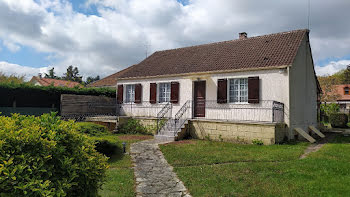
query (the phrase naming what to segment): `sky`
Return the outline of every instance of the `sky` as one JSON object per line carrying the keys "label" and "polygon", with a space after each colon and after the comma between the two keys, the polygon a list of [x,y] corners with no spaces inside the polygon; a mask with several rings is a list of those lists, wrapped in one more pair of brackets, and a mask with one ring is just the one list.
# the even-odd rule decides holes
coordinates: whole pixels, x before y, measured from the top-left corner
{"label": "sky", "polygon": [[310,10],[307,0],[291,0],[287,1],[269,0],[132,0],[0,0],[0,72],[7,74],[24,75],[27,79],[44,72],[54,67],[57,75],[61,76],[69,65],[77,66],[84,77],[97,75],[104,77],[141,61],[147,56],[156,51],[221,41],[237,39],[239,32],[247,32],[249,37],[292,30],[309,28],[312,51],[317,75],[329,75],[345,68],[350,64],[350,0],[310,0]]}

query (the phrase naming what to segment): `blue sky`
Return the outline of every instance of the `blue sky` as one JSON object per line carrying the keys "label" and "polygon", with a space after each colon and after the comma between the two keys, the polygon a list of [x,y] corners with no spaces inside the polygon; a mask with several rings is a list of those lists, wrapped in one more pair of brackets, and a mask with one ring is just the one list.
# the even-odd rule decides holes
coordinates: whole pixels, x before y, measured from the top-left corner
{"label": "blue sky", "polygon": [[[246,31],[249,36],[253,36],[306,28],[307,8],[304,0],[296,0],[292,2],[270,2],[230,0],[220,0],[216,1],[202,0],[120,0],[113,1],[101,0],[91,0],[88,5],[85,0],[29,0],[25,2],[0,0],[0,71],[9,74],[30,75],[47,70],[49,66],[54,67],[59,75],[63,73],[68,65],[78,66],[83,76],[108,75],[138,62],[145,58],[145,53],[151,54],[155,51],[218,41],[237,39],[239,32]],[[350,14],[347,9],[350,5],[350,1],[344,0],[331,1],[319,0],[317,4],[312,2],[310,36],[316,72],[320,75],[331,74],[345,68],[350,62],[350,27],[345,19],[350,18]]]}

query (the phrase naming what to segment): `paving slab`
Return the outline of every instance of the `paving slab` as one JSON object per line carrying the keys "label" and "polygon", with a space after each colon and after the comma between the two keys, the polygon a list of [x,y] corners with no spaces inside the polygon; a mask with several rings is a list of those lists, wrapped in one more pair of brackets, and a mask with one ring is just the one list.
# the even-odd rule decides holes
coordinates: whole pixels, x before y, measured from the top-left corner
{"label": "paving slab", "polygon": [[130,150],[130,154],[134,163],[134,172],[136,180],[136,195],[140,197],[164,197],[191,197],[188,191],[182,182],[178,178],[174,172],[172,167],[168,163],[160,150],[158,145],[167,142],[153,139],[139,142],[132,144]]}

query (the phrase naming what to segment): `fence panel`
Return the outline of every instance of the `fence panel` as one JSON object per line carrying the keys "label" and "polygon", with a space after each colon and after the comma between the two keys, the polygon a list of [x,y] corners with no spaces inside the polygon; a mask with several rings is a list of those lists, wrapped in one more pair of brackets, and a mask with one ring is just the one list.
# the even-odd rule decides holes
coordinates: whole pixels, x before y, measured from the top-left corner
{"label": "fence panel", "polygon": [[61,94],[61,116],[66,119],[71,118],[79,120],[86,118],[84,117],[99,116],[116,116],[116,98],[113,98],[102,96],[76,95],[66,94]]}

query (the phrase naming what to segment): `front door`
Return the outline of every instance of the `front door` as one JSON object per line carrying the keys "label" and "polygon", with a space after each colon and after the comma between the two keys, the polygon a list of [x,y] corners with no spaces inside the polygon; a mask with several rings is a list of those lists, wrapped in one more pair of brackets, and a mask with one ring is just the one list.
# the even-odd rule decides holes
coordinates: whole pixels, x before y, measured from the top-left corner
{"label": "front door", "polygon": [[194,117],[205,117],[205,104],[206,86],[206,81],[195,81],[194,84]]}

